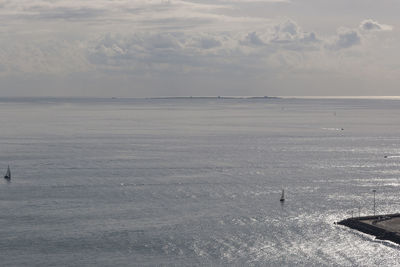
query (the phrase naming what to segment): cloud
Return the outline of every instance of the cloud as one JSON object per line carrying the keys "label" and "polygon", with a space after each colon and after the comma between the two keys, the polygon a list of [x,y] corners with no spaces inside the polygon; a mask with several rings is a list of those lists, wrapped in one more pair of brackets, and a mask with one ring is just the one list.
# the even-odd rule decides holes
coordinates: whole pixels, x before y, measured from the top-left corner
{"label": "cloud", "polygon": [[[12,1],[3,1],[0,11],[0,20],[5,24],[14,26],[16,21],[28,21],[32,26],[30,31],[38,31],[44,27],[62,30],[62,24],[53,25],[49,23],[72,23],[68,27],[79,25],[80,29],[74,29],[78,32],[86,31],[90,33],[96,31],[125,33],[129,31],[166,31],[189,30],[214,31],[224,31],[239,30],[252,27],[251,25],[261,25],[270,21],[268,18],[256,16],[240,15],[234,15],[230,13],[240,11],[241,7],[248,5],[254,0],[220,1],[172,0],[120,0],[116,1],[104,0],[34,0],[14,0]],[[273,4],[277,2],[288,2],[281,0],[255,0],[267,4]],[[34,23],[42,24],[37,27],[33,27]]]}
{"label": "cloud", "polygon": [[241,43],[246,45],[255,46],[262,46],[266,44],[260,37],[257,33],[258,32],[249,32]]}
{"label": "cloud", "polygon": [[381,24],[376,21],[370,19],[366,19],[361,22],[358,28],[346,28],[342,27],[338,29],[336,37],[332,39],[327,41],[326,47],[329,49],[338,50],[350,48],[356,46],[361,45],[365,40],[369,33],[384,31],[390,31],[394,28],[389,25]]}
{"label": "cloud", "polygon": [[333,41],[327,41],[327,43],[326,48],[334,50],[337,50],[349,48],[357,45],[361,44],[361,38],[362,38],[360,34],[357,30],[345,28],[344,29],[343,27],[338,29],[337,34],[332,40]]}
{"label": "cloud", "polygon": [[3,76],[9,74],[43,73],[55,75],[61,75],[79,71],[88,71],[91,67],[86,58],[84,52],[84,48],[81,42],[68,42],[57,40],[45,40],[38,41],[9,43],[2,40],[2,46],[0,49],[0,57],[3,67],[0,71]]}
{"label": "cloud", "polygon": [[263,30],[251,32],[246,35],[243,40],[238,42],[242,45],[252,47],[253,49],[257,48],[264,51],[268,50],[268,52],[282,50],[295,51],[318,50],[321,48],[321,41],[314,32],[305,32],[298,24],[291,20],[286,20],[284,21],[266,26]]}
{"label": "cloud", "polygon": [[288,20],[284,22],[279,24],[274,27],[274,32],[273,37],[271,41],[273,42],[280,43],[291,43],[295,42],[300,43],[312,43],[317,42],[319,41],[315,33],[313,32],[306,32],[295,22],[291,20]]}
{"label": "cloud", "polygon": [[[204,77],[210,87],[222,84],[231,78],[256,76],[263,81],[273,76],[285,78],[310,72],[312,80],[316,76],[311,74],[339,72],[344,69],[359,73],[363,66],[377,65],[379,61],[389,62],[398,69],[398,63],[394,58],[399,42],[397,36],[388,37],[393,27],[371,19],[366,19],[352,25],[354,17],[366,18],[363,9],[352,10],[354,16],[341,17],[341,8],[351,8],[355,6],[343,0],[335,1],[255,0],[31,0],[0,0],[0,76],[18,77],[68,76],[77,73],[82,77],[91,72],[96,79],[87,79],[87,83],[105,81],[111,76],[125,79],[127,85],[135,79],[145,77],[142,88],[148,88],[148,81],[158,80],[160,86],[164,86],[167,76],[171,80],[181,77]],[[191,79],[187,78],[188,83],[181,85],[194,84]],[[340,29],[332,35],[332,27]],[[302,25],[299,21],[316,23]],[[253,80],[242,80],[252,85]],[[388,21],[396,21],[391,17],[387,17]],[[376,16],[384,17],[381,13]]]}
{"label": "cloud", "polygon": [[0,14],[4,16],[7,15],[19,19],[33,19],[37,20],[44,19],[74,19],[80,18],[88,20],[93,19],[94,16],[105,15],[107,6],[96,1],[89,2],[87,1],[83,1],[79,2],[74,0],[68,1],[50,1],[40,0],[36,1],[18,0],[4,2]]}
{"label": "cloud", "polygon": [[222,34],[198,33],[194,34],[182,33],[137,33],[127,36],[109,34],[88,44],[87,55],[89,62],[105,70],[119,70],[123,71],[151,70],[157,71],[164,70],[169,66],[170,70],[183,68],[190,69],[213,68],[213,66],[230,60],[224,57],[229,54],[234,53],[231,47],[236,45],[231,36]]}
{"label": "cloud", "polygon": [[[37,1],[36,6],[29,1],[16,0],[10,1],[8,5],[20,3],[13,11],[23,14],[24,19],[44,20],[43,24],[31,23],[36,26],[57,25],[55,30],[40,35],[30,34],[36,41],[30,42],[28,36],[6,37],[0,37],[3,44],[0,50],[1,74],[34,73],[54,75],[66,75],[77,72],[94,72],[99,76],[106,77],[111,74],[118,74],[130,77],[158,77],[189,75],[214,75],[223,73],[226,77],[239,74],[264,76],[265,72],[275,72],[286,73],[295,70],[318,71],[331,68],[338,55],[345,55],[346,51],[355,51],[369,41],[364,35],[373,35],[386,27],[382,24],[369,20],[363,20],[358,28],[340,28],[335,35],[325,35],[305,29],[295,21],[290,19],[272,19],[260,17],[250,17],[217,13],[233,6],[223,1],[217,1],[212,4],[186,1],[121,1]],[[58,30],[64,25],[72,31]],[[47,20],[55,20],[50,24]]]}
{"label": "cloud", "polygon": [[265,25],[263,29],[258,31],[217,31],[205,32],[201,31],[191,32],[184,31],[168,32],[144,32],[127,35],[115,34],[109,34],[90,42],[87,53],[89,62],[105,69],[126,68],[132,69],[143,68],[158,68],[163,64],[167,64],[174,68],[190,67],[195,69],[219,67],[223,65],[228,68],[235,64],[244,68],[250,68],[267,58],[273,53],[282,50],[303,52],[307,50],[321,50],[321,41],[314,32],[304,32],[294,21],[288,20],[273,24]]}
{"label": "cloud", "polygon": [[181,0],[137,0],[133,1],[125,0],[112,1],[104,0],[60,0],[56,1],[40,0],[31,1],[29,0],[15,0],[11,1],[6,1],[2,3],[2,7],[0,11],[0,15],[7,16],[17,19],[44,20],[69,20],[94,21],[98,20],[102,22],[106,19],[109,21],[118,21],[129,20],[137,21],[152,17],[156,19],[180,17],[201,17],[213,10],[220,8],[226,8],[226,6],[220,6],[216,4],[204,4]]}
{"label": "cloud", "polygon": [[[82,71],[96,69],[100,71],[127,72],[148,71],[183,70],[188,71],[228,69],[234,67],[240,69],[262,68],[263,64],[271,58],[273,54],[279,54],[281,58],[297,60],[285,60],[281,62],[296,62],[296,66],[305,57],[301,55],[314,51],[322,51],[326,48],[333,50],[346,49],[361,44],[361,36],[357,30],[341,28],[335,37],[323,38],[312,32],[305,31],[295,22],[291,20],[285,20],[274,23],[265,23],[263,27],[256,30],[251,29],[239,31],[187,31],[183,30],[167,31],[149,31],[99,34],[94,39],[93,35],[88,36],[86,40],[64,41],[52,42],[48,40],[27,43],[13,47],[12,45],[3,47],[0,55],[3,59],[1,64],[8,66],[7,71],[63,73],[78,70]],[[76,64],[76,69],[72,66]]]}
{"label": "cloud", "polygon": [[382,24],[378,23],[378,22],[371,19],[367,19],[363,21],[362,21],[359,27],[361,30],[366,31],[391,31],[393,28],[393,26]]}
{"label": "cloud", "polygon": [[275,29],[276,39],[284,39],[282,40],[292,39],[296,38],[300,33],[301,32],[300,28],[297,23],[294,22],[290,20],[288,20],[284,22],[275,26]]}
{"label": "cloud", "polygon": [[353,46],[361,44],[361,37],[358,31],[351,29],[344,28],[340,28],[337,35],[336,39],[332,45],[331,46],[332,49],[342,49],[349,48]]}
{"label": "cloud", "polygon": [[221,42],[215,38],[211,37],[204,37],[199,40],[200,47],[204,49],[210,49],[215,48],[221,46]]}

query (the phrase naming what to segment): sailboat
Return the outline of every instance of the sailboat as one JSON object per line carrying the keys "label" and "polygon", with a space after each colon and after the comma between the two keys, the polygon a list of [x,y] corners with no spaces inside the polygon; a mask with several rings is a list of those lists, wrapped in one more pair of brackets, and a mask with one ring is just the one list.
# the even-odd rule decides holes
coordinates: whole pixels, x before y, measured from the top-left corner
{"label": "sailboat", "polygon": [[11,173],[10,168],[8,165],[7,171],[4,177],[5,179],[10,180],[11,178]]}
{"label": "sailboat", "polygon": [[283,202],[285,201],[284,192],[283,188],[282,190],[282,192],[281,196],[280,201]]}

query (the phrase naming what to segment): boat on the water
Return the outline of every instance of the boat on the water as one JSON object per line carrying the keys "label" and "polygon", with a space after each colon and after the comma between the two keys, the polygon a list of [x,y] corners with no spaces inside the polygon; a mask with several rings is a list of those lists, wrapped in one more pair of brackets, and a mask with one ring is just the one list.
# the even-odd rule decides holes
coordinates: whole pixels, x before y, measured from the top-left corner
{"label": "boat on the water", "polygon": [[283,202],[285,201],[284,192],[283,188],[282,190],[282,192],[281,196],[280,201]]}
{"label": "boat on the water", "polygon": [[9,165],[8,167],[6,173],[4,177],[5,179],[10,180],[11,178],[11,173]]}

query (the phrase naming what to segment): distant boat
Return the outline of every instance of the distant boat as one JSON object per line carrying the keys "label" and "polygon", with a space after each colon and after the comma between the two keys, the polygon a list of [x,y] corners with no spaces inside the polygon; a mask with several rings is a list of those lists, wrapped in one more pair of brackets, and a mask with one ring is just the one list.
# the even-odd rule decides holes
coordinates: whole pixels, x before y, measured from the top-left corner
{"label": "distant boat", "polygon": [[10,180],[11,178],[11,173],[10,168],[8,165],[7,171],[4,177],[5,179]]}
{"label": "distant boat", "polygon": [[281,196],[280,201],[283,202],[285,201],[284,192],[283,188],[282,190],[282,192]]}

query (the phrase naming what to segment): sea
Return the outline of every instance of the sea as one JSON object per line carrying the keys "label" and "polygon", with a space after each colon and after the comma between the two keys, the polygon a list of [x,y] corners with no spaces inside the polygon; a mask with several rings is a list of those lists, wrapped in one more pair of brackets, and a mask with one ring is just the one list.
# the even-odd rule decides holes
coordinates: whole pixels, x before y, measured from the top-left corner
{"label": "sea", "polygon": [[[0,171],[5,173],[9,164],[12,176],[10,182],[0,176],[0,266],[391,266],[400,266],[400,246],[335,224],[339,220],[353,216],[394,213],[400,212],[400,99],[372,99],[330,98],[322,99],[288,98],[193,98],[132,99],[108,98],[0,98]],[[283,188],[286,200],[279,202]]]}

